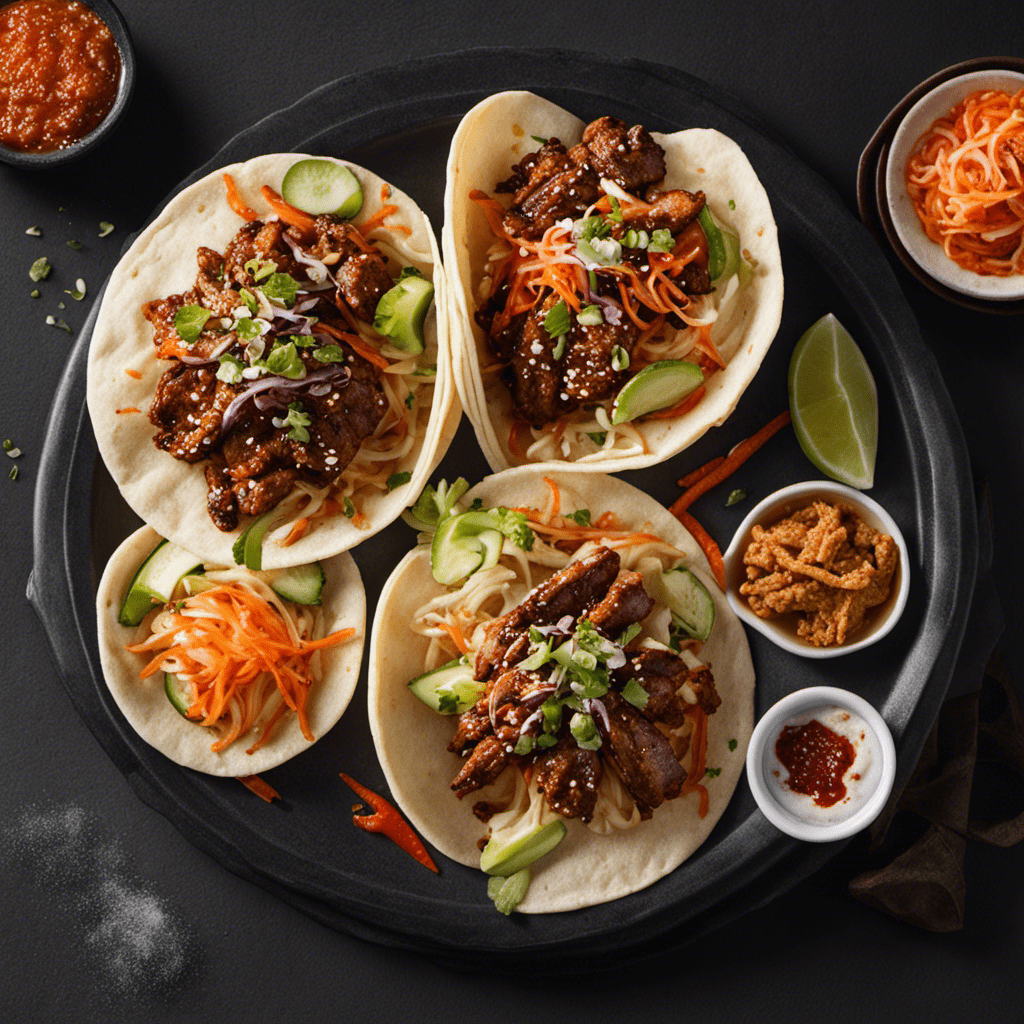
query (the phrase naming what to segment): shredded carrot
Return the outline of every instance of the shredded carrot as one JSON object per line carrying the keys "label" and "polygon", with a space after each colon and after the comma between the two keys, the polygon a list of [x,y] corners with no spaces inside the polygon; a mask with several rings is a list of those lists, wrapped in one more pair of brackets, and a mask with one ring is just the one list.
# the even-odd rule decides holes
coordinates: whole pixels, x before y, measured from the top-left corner
{"label": "shredded carrot", "polygon": [[125,369],[125,373],[130,377],[136,380],[142,379],[142,373],[136,369]]}
{"label": "shredded carrot", "polygon": [[772,437],[791,421],[790,411],[786,410],[772,420],[755,434],[739,443],[719,465],[690,486],[670,507],[670,511],[677,516],[689,508],[694,501],[709,490],[721,483]]}
{"label": "shredded carrot", "polygon": [[242,199],[232,176],[225,172],[222,176],[225,183],[228,202],[234,212],[244,220],[250,222],[258,219],[258,213],[248,206]]}
{"label": "shredded carrot", "polygon": [[466,654],[470,651],[470,646],[461,630],[457,624],[449,621],[443,621],[438,623],[439,628],[445,631],[461,654]]}
{"label": "shredded carrot", "polygon": [[360,528],[366,523],[366,516],[360,512],[356,512],[352,519],[353,524],[356,528]]}
{"label": "shredded carrot", "polygon": [[125,407],[121,408],[115,409],[115,414],[119,415],[136,413],[140,413],[142,411],[136,407]]}
{"label": "shredded carrot", "polygon": [[295,521],[286,537],[281,542],[282,546],[290,546],[303,537],[308,530],[310,523],[310,519],[306,516]]}
{"label": "shredded carrot", "polygon": [[705,818],[709,805],[709,795],[703,780],[706,770],[707,730],[708,716],[698,704],[687,708],[686,715],[692,719],[691,753],[691,768],[681,790],[682,794],[693,792],[699,792],[698,817]]}
{"label": "shredded carrot", "polygon": [[1024,272],[1024,88],[1013,95],[998,90],[976,90],[931,125],[930,129],[919,139],[905,170],[906,189],[925,232],[959,266],[980,275],[1007,276]]}
{"label": "shredded carrot", "polygon": [[317,328],[346,343],[358,354],[371,363],[381,369],[387,369],[390,364],[386,358],[374,349],[359,336],[355,334],[344,332],[322,320],[317,323]]}
{"label": "shredded carrot", "polygon": [[697,329],[697,339],[694,346],[705,355],[715,364],[717,368],[726,369],[726,363],[711,340],[711,329],[710,325],[705,325]]}
{"label": "shredded carrot", "polygon": [[[223,749],[254,725],[265,707],[269,694],[268,673],[286,706],[296,712],[305,739],[314,740],[304,708],[311,683],[310,660],[315,651],[342,643],[355,636],[355,629],[342,629],[318,640],[293,641],[286,624],[272,604],[239,584],[221,584],[187,598],[174,612],[167,612],[166,627],[143,642],[126,646],[133,653],[158,652],[139,674],[143,679],[160,670],[176,672],[190,687],[191,699],[187,716],[210,727],[229,714],[232,725],[210,748],[215,751]],[[264,724],[260,737],[247,752],[252,753],[266,741],[280,715],[276,713]],[[240,713],[231,713],[232,703]]]}
{"label": "shredded carrot", "polygon": [[[377,228],[384,227],[386,218],[398,212],[400,208],[394,204],[386,204],[364,222],[356,227],[364,237]],[[411,234],[411,229],[401,224],[386,225],[391,229],[397,228],[407,235]]]}
{"label": "shredded carrot", "polygon": [[307,233],[313,233],[315,226],[315,219],[310,215],[288,203],[270,186],[264,185],[261,189],[261,193],[274,212],[281,220],[290,225],[294,226]]}
{"label": "shredded carrot", "polygon": [[511,454],[516,458],[525,462],[528,458],[526,450],[522,446],[522,434],[529,431],[529,425],[523,421],[514,419],[509,432],[508,443],[508,447]]}
{"label": "shredded carrot", "polygon": [[702,385],[694,391],[672,407],[646,414],[648,419],[659,419],[676,418],[689,412],[699,404],[706,392],[706,387]]}
{"label": "shredded carrot", "polygon": [[382,183],[380,191],[380,199],[381,203],[385,203],[391,194],[391,186],[386,183]]}
{"label": "shredded carrot", "polygon": [[258,775],[251,775],[238,777],[238,781],[242,783],[246,788],[265,801],[269,803],[276,799],[280,800],[281,798],[279,793]]}
{"label": "shredded carrot", "polygon": [[548,477],[543,477],[544,481],[551,491],[552,497],[552,507],[550,513],[551,518],[559,516],[560,508],[560,492],[558,487],[552,479]]}
{"label": "shredded carrot", "polygon": [[678,482],[679,485],[685,488],[689,487],[706,476],[725,461],[725,456],[718,456],[702,466],[681,478]]}
{"label": "shredded carrot", "polygon": [[436,873],[439,871],[422,842],[410,826],[387,800],[358,783],[345,773],[339,773],[345,783],[374,809],[374,813],[369,815],[353,815],[353,824],[367,832],[380,832],[392,841],[421,864]]}
{"label": "shredded carrot", "polygon": [[687,530],[691,533],[706,557],[716,581],[722,589],[726,590],[726,580],[723,556],[717,544],[704,529],[696,519],[686,511],[681,509],[677,510],[673,508],[671,511]]}

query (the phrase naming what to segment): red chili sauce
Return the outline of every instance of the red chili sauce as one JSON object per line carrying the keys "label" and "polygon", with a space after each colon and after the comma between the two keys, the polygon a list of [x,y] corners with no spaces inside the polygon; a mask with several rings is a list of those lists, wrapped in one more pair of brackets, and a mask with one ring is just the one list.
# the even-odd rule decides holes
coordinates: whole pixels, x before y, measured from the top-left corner
{"label": "red chili sauce", "polygon": [[855,750],[850,740],[829,728],[815,718],[801,726],[785,726],[776,741],[775,754],[790,774],[785,783],[795,792],[810,796],[819,807],[831,807],[844,798],[847,791],[842,777],[855,761]]}
{"label": "red chili sauce", "polygon": [[0,144],[14,150],[42,153],[65,148],[91,132],[109,112],[116,97],[121,71],[120,52],[107,25],[82,3],[65,0],[20,0],[0,8]]}

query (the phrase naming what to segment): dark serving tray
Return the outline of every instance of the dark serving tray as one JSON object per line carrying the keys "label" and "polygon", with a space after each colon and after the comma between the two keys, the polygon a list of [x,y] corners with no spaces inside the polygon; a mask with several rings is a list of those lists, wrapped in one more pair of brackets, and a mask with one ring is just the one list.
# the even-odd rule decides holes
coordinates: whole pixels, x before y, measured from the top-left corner
{"label": "dark serving tray", "polygon": [[[881,445],[873,494],[897,519],[910,545],[913,583],[908,607],[896,631],[868,650],[830,661],[799,660],[750,633],[757,678],[757,714],[793,689],[826,682],[853,689],[882,709],[899,751],[898,785],[906,779],[944,698],[963,633],[977,564],[977,532],[965,446],[944,385],[884,257],[831,189],[726,96],[682,72],[653,64],[550,51],[478,50],[417,61],[338,80],[240,134],[180,188],[224,164],[275,150],[338,154],[368,166],[415,197],[440,227],[448,142],[460,116],[484,95],[506,88],[530,88],[588,119],[608,112],[665,132],[696,125],[718,128],[740,142],[768,190],[778,223],[787,286],[782,326],[760,372],[728,422],[664,465],[625,476],[667,505],[678,493],[676,478],[747,436],[787,406],[786,371],[792,346],[807,325],[833,311],[861,343],[879,385]],[[439,857],[441,876],[430,874],[381,837],[368,836],[350,824],[352,796],[337,776],[343,770],[372,788],[385,791],[360,692],[340,724],[312,748],[267,775],[284,802],[266,806],[236,783],[175,766],[130,730],[102,682],[97,653],[93,586],[110,551],[136,522],[100,463],[84,404],[87,351],[96,311],[93,307],[55,398],[36,495],[35,567],[28,591],[50,638],[65,686],[81,716],[141,799],[165,815],[188,839],[237,874],[275,893],[327,925],[376,942],[419,951],[455,966],[528,964],[534,969],[562,970],[614,949],[617,964],[681,944],[778,895],[833,856],[843,844],[805,845],[779,834],[756,809],[744,779],[710,839],[680,868],[648,889],[612,903],[566,914],[503,918],[490,905],[481,874]],[[744,466],[734,480],[750,497],[729,510],[717,490],[700,500],[693,511],[724,547],[750,503],[779,486],[818,475],[787,430]],[[400,521],[353,551],[364,577],[371,614],[385,577],[414,540]],[[482,478],[488,469],[465,420],[436,476]]]}

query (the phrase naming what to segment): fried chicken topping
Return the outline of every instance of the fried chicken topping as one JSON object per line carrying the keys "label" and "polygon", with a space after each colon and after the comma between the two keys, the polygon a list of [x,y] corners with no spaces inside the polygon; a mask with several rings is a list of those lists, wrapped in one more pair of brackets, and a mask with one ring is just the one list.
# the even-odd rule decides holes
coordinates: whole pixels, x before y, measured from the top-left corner
{"label": "fried chicken topping", "polygon": [[863,625],[867,611],[883,603],[890,594],[900,551],[892,537],[870,527],[852,507],[817,500],[767,529],[756,525],[743,559],[748,580],[738,588],[756,615],[768,619],[797,612],[797,635],[817,647],[842,645]]}

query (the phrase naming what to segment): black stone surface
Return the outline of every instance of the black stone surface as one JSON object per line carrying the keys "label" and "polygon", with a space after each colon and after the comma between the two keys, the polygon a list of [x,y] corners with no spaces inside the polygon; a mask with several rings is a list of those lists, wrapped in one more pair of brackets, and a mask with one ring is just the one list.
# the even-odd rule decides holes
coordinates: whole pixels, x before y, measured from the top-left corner
{"label": "black stone surface", "polygon": [[[491,973],[487,980],[440,970],[419,957],[378,948],[329,931],[219,867],[137,800],[75,713],[58,680],[38,624],[22,597],[31,559],[32,493],[48,406],[69,352],[69,337],[42,323],[49,311],[80,329],[86,311],[61,292],[82,275],[95,293],[123,241],[164,194],[238,130],[338,75],[464,46],[500,43],[575,48],[671,63],[736,96],[834,186],[851,209],[857,155],[878,121],[912,84],[945,64],[984,53],[1021,51],[1021,32],[982,9],[951,33],[952,4],[903,13],[870,6],[821,14],[817,4],[751,11],[743,4],[563,7],[483,11],[464,3],[440,8],[350,4],[331,8],[298,1],[285,8],[227,3],[212,10],[122,3],[139,55],[139,83],[132,107],[113,138],[72,168],[33,175],[0,168],[2,230],[5,375],[0,430],[23,449],[20,479],[5,489],[4,587],[6,713],[2,720],[0,816],[4,927],[0,944],[0,1018],[5,1020],[322,1019],[546,1019],[568,1017],[721,1020],[858,1019],[1015,1019],[1022,1009],[1014,978],[1021,951],[1020,851],[968,850],[966,930],[950,937],[916,933],[848,900],[843,885],[858,863],[857,843],[785,897],[735,922],[661,966],[610,974],[616,958],[601,958],[588,982],[543,981],[522,970]],[[966,434],[975,475],[989,477],[995,515],[995,585],[1009,620],[1008,654],[1019,679],[1021,610],[1013,587],[1023,565],[1014,534],[1020,505],[1022,360],[1018,324],[951,309],[900,274],[899,279],[939,362]],[[134,970],[149,934],[126,935],[109,907],[114,895],[151,899],[175,924],[160,931],[168,970]],[[41,840],[43,815],[78,810],[77,843],[64,842],[56,859]],[[57,268],[33,301],[26,266],[45,252]],[[92,473],[88,466],[71,475],[71,508],[81,508]],[[106,239],[95,238],[99,219],[113,220],[119,230]],[[988,621],[968,628],[968,642],[979,642]],[[21,234],[32,223],[44,230],[41,240]],[[78,252],[63,246],[73,236],[86,243]],[[642,111],[642,97],[622,99]]]}

